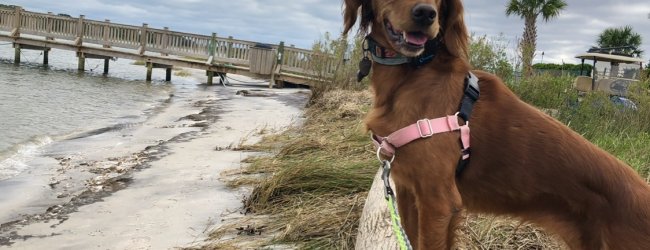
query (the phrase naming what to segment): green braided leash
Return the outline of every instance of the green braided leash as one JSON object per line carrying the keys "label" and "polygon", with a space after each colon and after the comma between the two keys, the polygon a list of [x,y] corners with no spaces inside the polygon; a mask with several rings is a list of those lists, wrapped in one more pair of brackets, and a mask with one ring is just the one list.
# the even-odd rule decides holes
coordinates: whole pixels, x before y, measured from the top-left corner
{"label": "green braided leash", "polygon": [[391,217],[392,227],[395,234],[397,238],[397,241],[401,250],[412,250],[412,247],[404,230],[401,225],[401,220],[397,210],[397,205],[393,189],[391,188],[389,179],[391,167],[391,162],[387,160],[384,160],[382,166],[383,171],[382,176],[382,180],[384,181],[385,193],[385,197],[388,204],[389,212]]}

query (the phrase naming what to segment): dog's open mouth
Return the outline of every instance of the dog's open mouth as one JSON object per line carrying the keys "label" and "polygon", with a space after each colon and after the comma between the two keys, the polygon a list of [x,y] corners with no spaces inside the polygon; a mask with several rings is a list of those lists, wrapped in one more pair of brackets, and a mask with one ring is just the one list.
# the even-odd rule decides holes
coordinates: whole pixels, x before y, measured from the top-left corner
{"label": "dog's open mouth", "polygon": [[423,32],[419,31],[409,32],[396,29],[390,22],[391,21],[386,20],[385,23],[386,30],[390,40],[398,51],[407,56],[416,56],[423,52],[426,43],[429,39],[429,36]]}

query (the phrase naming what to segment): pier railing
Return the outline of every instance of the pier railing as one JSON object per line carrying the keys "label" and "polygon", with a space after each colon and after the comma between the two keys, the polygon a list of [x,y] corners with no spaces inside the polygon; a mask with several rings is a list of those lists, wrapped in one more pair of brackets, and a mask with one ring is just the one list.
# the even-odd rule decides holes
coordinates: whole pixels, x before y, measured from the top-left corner
{"label": "pier railing", "polygon": [[135,50],[142,55],[146,53],[156,53],[165,56],[190,58],[200,60],[205,60],[209,63],[229,65],[253,68],[260,68],[259,65],[251,65],[251,63],[268,65],[272,65],[272,72],[257,72],[261,75],[283,73],[293,74],[299,77],[323,79],[334,73],[337,63],[330,55],[324,55],[308,50],[284,46],[283,43],[266,46],[266,53],[273,53],[273,56],[263,57],[264,61],[255,60],[251,61],[253,50],[260,47],[258,43],[251,41],[238,40],[231,37],[218,37],[215,32],[210,36],[174,31],[170,30],[166,27],[162,29],[152,28],[145,24],[138,26],[114,23],[109,20],[102,21],[86,19],[83,15],[79,17],[31,12],[19,8],[13,9],[0,9],[0,31],[8,31],[12,37],[18,37],[22,34],[41,37],[59,42],[66,42],[79,46],[93,44],[109,49],[116,48]]}

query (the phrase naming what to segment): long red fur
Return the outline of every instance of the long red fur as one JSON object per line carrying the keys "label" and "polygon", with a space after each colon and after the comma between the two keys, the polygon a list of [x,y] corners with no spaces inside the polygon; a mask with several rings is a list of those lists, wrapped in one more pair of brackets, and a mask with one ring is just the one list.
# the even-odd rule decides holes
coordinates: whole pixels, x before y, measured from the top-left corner
{"label": "long red fur", "polygon": [[[455,133],[438,134],[431,138],[417,140],[397,150],[392,175],[396,185],[398,205],[403,225],[415,249],[451,249],[454,243],[456,229],[462,219],[460,212],[464,209],[474,212],[513,216],[536,224],[562,238],[571,249],[650,249],[650,187],[632,168],[591,143],[558,121],[522,101],[497,77],[481,71],[472,71],[479,77],[481,94],[470,119],[472,152],[469,165],[459,178],[454,175],[460,155],[459,135]],[[387,66],[374,63],[371,81],[375,95],[374,104],[365,121],[369,130],[378,135],[385,136],[420,119],[440,117],[456,113],[462,96],[465,76],[471,69],[466,59],[468,37],[463,18],[463,8],[460,0],[393,0],[345,0],[345,33],[357,22],[357,13],[361,8],[361,30],[371,27],[371,36],[385,47],[388,47],[383,20],[387,17],[409,19],[395,12],[405,8],[409,10],[417,3],[431,3],[441,12],[438,20],[445,45],[433,62],[419,68],[408,66]]]}

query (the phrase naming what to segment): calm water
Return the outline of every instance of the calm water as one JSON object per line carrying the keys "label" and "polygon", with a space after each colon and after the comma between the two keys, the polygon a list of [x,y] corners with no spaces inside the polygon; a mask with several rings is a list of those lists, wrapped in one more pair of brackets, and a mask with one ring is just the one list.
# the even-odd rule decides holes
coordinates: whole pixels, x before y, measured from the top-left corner
{"label": "calm water", "polygon": [[[24,163],[29,157],[39,153],[39,149],[53,142],[93,130],[117,125],[141,122],[175,91],[176,87],[172,84],[161,82],[147,83],[141,80],[145,75],[145,67],[132,65],[130,60],[112,61],[109,76],[102,76],[103,60],[86,60],[86,72],[81,74],[76,71],[76,58],[73,52],[57,50],[50,51],[50,67],[46,68],[41,65],[42,55],[35,51],[23,51],[23,63],[19,66],[12,65],[14,50],[9,46],[0,46],[0,180],[9,178],[29,168]],[[165,72],[154,72],[154,79],[162,79]]]}

